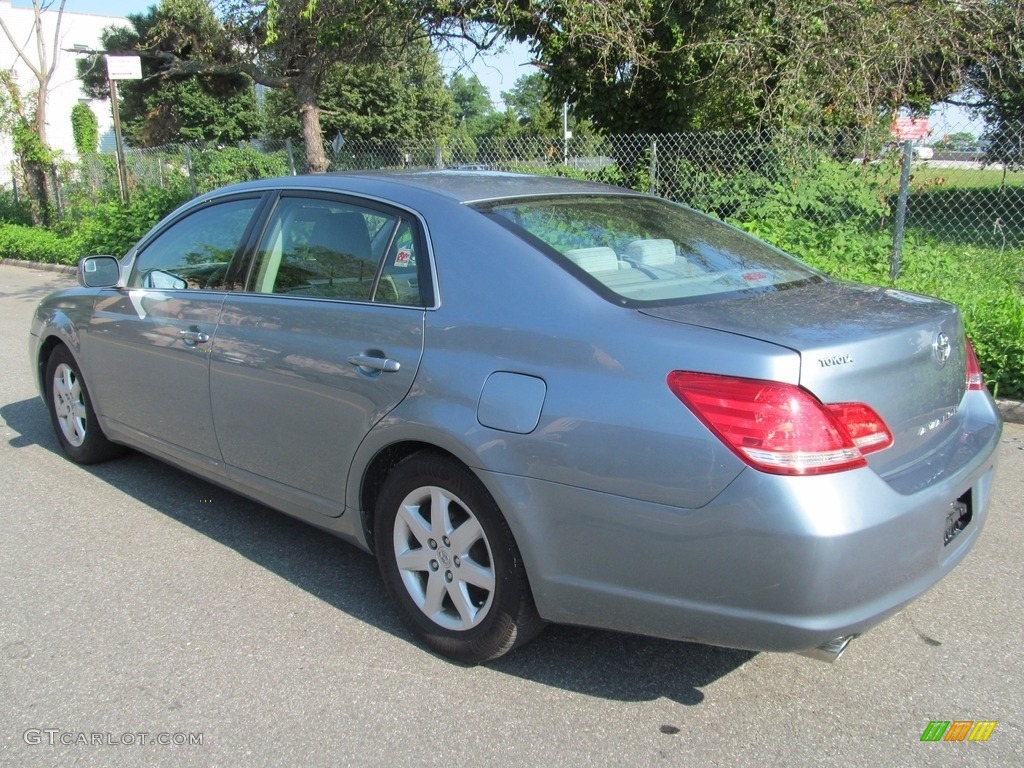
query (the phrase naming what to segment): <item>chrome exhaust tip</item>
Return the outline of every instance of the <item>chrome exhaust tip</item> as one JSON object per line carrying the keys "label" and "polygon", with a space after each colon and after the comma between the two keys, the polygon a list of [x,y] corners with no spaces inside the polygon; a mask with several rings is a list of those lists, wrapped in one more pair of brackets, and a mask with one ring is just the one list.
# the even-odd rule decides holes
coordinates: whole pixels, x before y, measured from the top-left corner
{"label": "chrome exhaust tip", "polygon": [[847,635],[838,637],[816,648],[805,651],[799,652],[800,655],[820,661],[830,663],[835,662],[840,657],[855,635]]}

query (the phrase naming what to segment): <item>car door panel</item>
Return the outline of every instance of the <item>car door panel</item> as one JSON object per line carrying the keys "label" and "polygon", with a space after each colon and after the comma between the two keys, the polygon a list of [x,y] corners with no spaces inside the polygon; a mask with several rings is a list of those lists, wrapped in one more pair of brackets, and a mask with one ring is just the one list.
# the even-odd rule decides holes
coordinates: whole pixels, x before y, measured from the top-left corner
{"label": "car door panel", "polygon": [[[223,309],[211,361],[211,397],[219,445],[227,465],[338,503],[336,514],[341,514],[349,463],[364,435],[409,393],[422,354],[424,311],[413,308],[252,295],[229,296]],[[391,361],[394,365],[381,364],[379,370],[375,361]]]}
{"label": "car door panel", "polygon": [[395,261],[411,261],[423,237],[414,217],[374,202],[329,195],[286,193],[277,199],[264,224],[245,292],[233,293],[224,304],[211,360],[211,400],[219,445],[228,471],[248,473],[276,484],[276,492],[294,493],[294,502],[307,509],[315,505],[333,517],[343,513],[349,463],[368,431],[403,399],[411,387],[422,355],[425,311],[417,280],[398,287],[393,277]]}
{"label": "car door panel", "polygon": [[264,195],[260,194],[245,197],[203,201],[185,211],[140,246],[130,266],[125,287],[103,291],[97,298],[87,332],[92,390],[99,411],[115,428],[132,433],[134,443],[143,442],[148,450],[164,450],[197,463],[220,462],[221,457],[214,430],[209,398],[209,358],[222,306],[227,293],[223,280],[229,265],[243,250]]}
{"label": "car door panel", "polygon": [[97,409],[106,417],[151,438],[156,444],[167,443],[208,458],[219,459],[220,454],[212,424],[208,395],[210,345],[225,296],[214,292],[161,291],[130,289],[105,293],[97,299],[89,330],[89,359]]}

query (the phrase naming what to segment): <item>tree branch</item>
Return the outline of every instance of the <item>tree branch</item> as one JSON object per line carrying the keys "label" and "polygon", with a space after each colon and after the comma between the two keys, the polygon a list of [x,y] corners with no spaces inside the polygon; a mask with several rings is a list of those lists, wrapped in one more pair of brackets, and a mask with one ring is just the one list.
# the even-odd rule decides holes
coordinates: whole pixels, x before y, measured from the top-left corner
{"label": "tree branch", "polygon": [[184,60],[172,53],[159,51],[146,51],[143,55],[163,62],[167,68],[160,76],[189,76],[203,74],[232,75],[244,74],[258,84],[272,88],[290,88],[295,81],[295,77],[287,76],[271,75],[254,63],[246,62],[218,63],[209,63],[192,60]]}

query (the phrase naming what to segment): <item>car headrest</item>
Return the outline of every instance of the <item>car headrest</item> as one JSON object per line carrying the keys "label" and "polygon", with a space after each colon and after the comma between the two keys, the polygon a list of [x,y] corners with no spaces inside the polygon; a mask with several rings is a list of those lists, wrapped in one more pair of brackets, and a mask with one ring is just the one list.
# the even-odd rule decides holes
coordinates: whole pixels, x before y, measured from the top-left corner
{"label": "car headrest", "polygon": [[592,247],[586,248],[570,249],[563,254],[590,274],[601,272],[617,270],[619,266],[617,257],[614,250],[609,247]]}
{"label": "car headrest", "polygon": [[638,239],[629,243],[626,248],[626,256],[644,266],[664,266],[673,264],[676,260],[675,244],[669,239]]}

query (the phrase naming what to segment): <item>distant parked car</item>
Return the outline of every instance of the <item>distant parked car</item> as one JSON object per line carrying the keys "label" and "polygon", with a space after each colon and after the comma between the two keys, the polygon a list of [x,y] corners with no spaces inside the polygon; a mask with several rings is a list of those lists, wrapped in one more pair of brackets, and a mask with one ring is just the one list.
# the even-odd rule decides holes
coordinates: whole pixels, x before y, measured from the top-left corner
{"label": "distant parked car", "polygon": [[385,587],[414,635],[438,652],[467,663],[492,659],[529,640],[549,620],[748,649],[809,652],[827,658],[945,576],[975,544],[985,520],[1001,423],[954,305],[891,289],[835,281],[742,231],[673,203],[610,186],[505,173],[434,172],[293,177],[247,183],[208,193],[170,214],[125,255],[88,257],[79,264],[79,285],[42,300],[31,324],[31,361],[61,447],[74,462],[97,463],[129,445],[334,533],[377,555]]}
{"label": "distant parked car", "polygon": [[915,158],[921,160],[931,160],[934,156],[934,151],[932,147],[920,145],[921,146],[914,146],[913,153]]}

